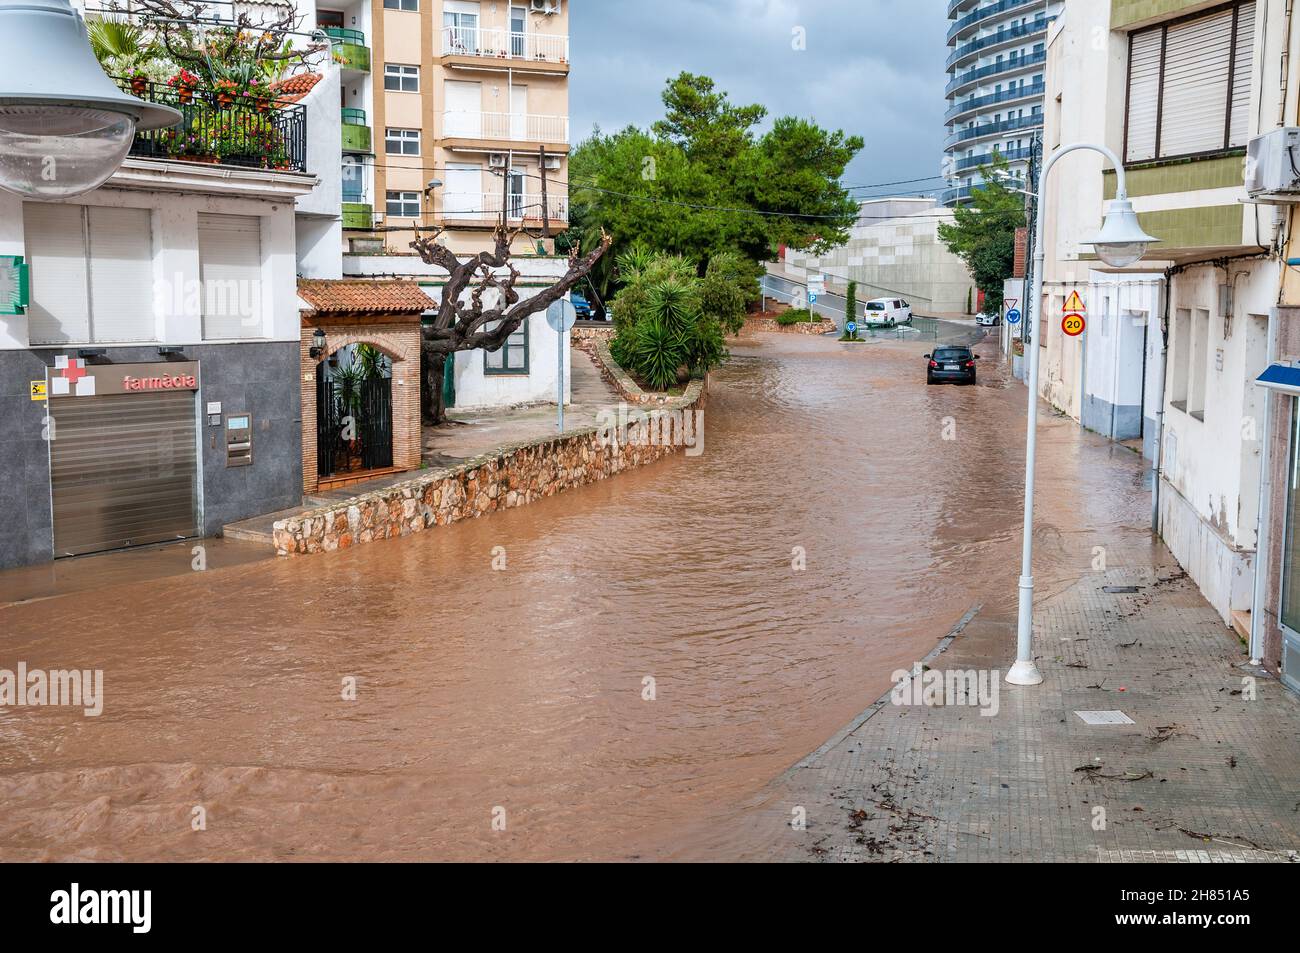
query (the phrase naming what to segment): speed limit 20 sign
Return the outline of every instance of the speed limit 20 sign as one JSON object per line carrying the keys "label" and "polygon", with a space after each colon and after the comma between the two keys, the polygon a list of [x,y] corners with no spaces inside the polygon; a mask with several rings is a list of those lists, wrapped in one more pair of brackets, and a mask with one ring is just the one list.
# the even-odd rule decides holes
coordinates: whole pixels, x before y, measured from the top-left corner
{"label": "speed limit 20 sign", "polygon": [[1067,336],[1076,337],[1082,334],[1086,327],[1086,321],[1083,315],[1074,313],[1064,315],[1062,323],[1062,330]]}

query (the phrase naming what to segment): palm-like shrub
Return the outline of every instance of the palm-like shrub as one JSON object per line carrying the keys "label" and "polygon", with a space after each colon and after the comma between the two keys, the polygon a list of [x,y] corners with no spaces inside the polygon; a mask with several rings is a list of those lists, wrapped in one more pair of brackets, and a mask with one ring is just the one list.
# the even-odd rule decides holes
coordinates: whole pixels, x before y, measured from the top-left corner
{"label": "palm-like shrub", "polygon": [[686,336],[663,320],[651,318],[638,323],[629,343],[628,353],[635,368],[644,381],[655,390],[666,390],[677,382],[678,370],[683,364],[688,344]]}
{"label": "palm-like shrub", "polygon": [[635,247],[619,257],[619,270],[626,283],[614,301],[616,335],[611,344],[612,357],[654,390],[663,390],[673,385],[685,373],[702,374],[725,360],[722,326],[703,306],[703,280],[698,276],[695,264],[678,256],[651,254]]}

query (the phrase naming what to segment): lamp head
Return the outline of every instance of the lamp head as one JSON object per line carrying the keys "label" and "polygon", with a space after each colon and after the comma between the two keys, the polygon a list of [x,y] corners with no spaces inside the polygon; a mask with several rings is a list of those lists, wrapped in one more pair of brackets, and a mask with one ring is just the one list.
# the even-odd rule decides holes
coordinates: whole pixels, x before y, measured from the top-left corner
{"label": "lamp head", "polygon": [[1159,241],[1141,228],[1130,201],[1125,198],[1114,200],[1106,216],[1099,234],[1083,243],[1093,245],[1098,257],[1109,266],[1118,268],[1129,267],[1143,258],[1150,245]]}
{"label": "lamp head", "polygon": [[101,68],[90,47],[84,25],[67,0],[0,0],[0,188],[33,199],[63,199],[95,189],[115,172],[127,154],[137,130],[151,130],[173,125],[181,118],[179,111],[138,99],[120,90]]}

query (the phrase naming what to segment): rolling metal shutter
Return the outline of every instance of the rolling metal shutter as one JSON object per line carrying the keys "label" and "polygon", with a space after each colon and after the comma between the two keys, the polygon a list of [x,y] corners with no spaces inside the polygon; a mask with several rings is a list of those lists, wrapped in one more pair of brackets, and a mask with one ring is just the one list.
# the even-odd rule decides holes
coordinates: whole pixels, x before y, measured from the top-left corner
{"label": "rolling metal shutter", "polygon": [[1169,27],[1167,31],[1160,152],[1164,156],[1190,154],[1225,148],[1230,69],[1232,60],[1232,41],[1233,11],[1229,10]]}
{"label": "rolling metal shutter", "polygon": [[1130,66],[1128,99],[1126,161],[1133,162],[1153,159],[1156,154],[1156,138],[1159,109],[1159,98],[1163,32],[1159,29],[1132,35],[1130,41]]}
{"label": "rolling metal shutter", "polygon": [[257,216],[199,213],[199,242],[200,276],[203,287],[203,335],[206,340],[252,339],[264,337],[261,302],[262,264],[260,221]]}
{"label": "rolling metal shutter", "polygon": [[76,555],[197,536],[198,491],[195,397],[194,391],[131,395],[112,395],[61,399],[51,402],[56,429],[50,444],[55,557]]}

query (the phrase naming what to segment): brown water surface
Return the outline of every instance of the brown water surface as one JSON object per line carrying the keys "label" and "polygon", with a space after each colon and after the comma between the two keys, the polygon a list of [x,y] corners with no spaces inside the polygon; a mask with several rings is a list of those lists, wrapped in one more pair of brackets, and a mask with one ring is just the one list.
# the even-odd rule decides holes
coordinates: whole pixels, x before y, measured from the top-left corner
{"label": "brown water surface", "polygon": [[[713,381],[701,458],[683,456],[527,507],[422,535],[322,557],[260,562],[131,582],[0,609],[0,668],[103,668],[105,705],[98,719],[56,708],[0,709],[0,859],[614,859],[679,855],[686,829],[717,823],[887,690],[890,673],[921,658],[973,604],[1010,605],[1018,572],[1025,390],[1005,382],[1005,367],[985,359],[978,387],[925,387],[921,344],[848,346],[774,334],[738,348]],[[1135,456],[1048,419],[1041,446],[1040,590],[1073,581],[1091,558],[1094,538],[1141,525],[1147,504]],[[342,681],[356,677],[359,699],[341,700]],[[195,806],[207,811],[207,831],[190,829]],[[718,856],[743,854],[744,843],[724,843]],[[497,546],[506,548],[506,570],[492,569]],[[503,808],[506,831],[492,830],[496,808]],[[806,572],[791,568],[798,550],[806,553]]]}

